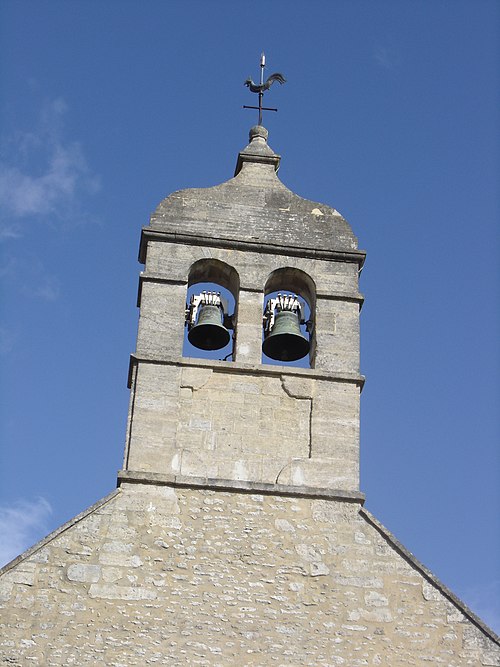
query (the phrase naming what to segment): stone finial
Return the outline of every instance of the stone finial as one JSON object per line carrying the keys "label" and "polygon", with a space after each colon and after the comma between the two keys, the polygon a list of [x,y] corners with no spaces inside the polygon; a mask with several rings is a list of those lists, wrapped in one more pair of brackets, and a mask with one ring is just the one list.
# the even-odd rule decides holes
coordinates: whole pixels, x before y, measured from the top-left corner
{"label": "stone finial", "polygon": [[239,153],[235,172],[235,176],[239,173],[244,163],[272,164],[276,172],[280,162],[280,156],[274,153],[271,147],[267,144],[268,135],[268,131],[263,125],[254,125],[249,132],[249,145]]}
{"label": "stone finial", "polygon": [[268,135],[269,134],[267,129],[261,125],[256,125],[251,128],[249,132],[249,138],[250,142],[257,141],[267,143]]}

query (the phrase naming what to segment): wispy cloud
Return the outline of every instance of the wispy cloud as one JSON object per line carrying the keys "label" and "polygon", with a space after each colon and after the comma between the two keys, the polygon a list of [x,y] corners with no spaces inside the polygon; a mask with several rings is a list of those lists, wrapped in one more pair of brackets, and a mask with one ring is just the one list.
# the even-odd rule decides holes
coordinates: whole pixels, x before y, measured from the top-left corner
{"label": "wispy cloud", "polygon": [[385,69],[390,70],[395,69],[398,64],[398,59],[395,53],[390,49],[386,47],[379,46],[375,48],[374,55],[375,62],[381,67]]}
{"label": "wispy cloud", "polygon": [[56,277],[48,275],[44,275],[42,281],[35,286],[32,286],[29,290],[26,286],[24,292],[29,291],[32,297],[46,301],[55,301],[59,298],[60,292],[59,280]]}
{"label": "wispy cloud", "polygon": [[62,220],[82,216],[82,199],[86,195],[95,193],[99,188],[99,179],[89,168],[80,143],[64,138],[64,117],[67,111],[67,106],[63,99],[59,98],[44,104],[40,112],[37,127],[32,131],[20,131],[2,140],[0,166],[0,239],[15,238],[21,236],[26,223],[31,219],[49,218]]}
{"label": "wispy cloud", "polygon": [[3,264],[0,268],[0,279],[4,285],[11,285],[27,297],[49,301],[54,301],[58,299],[60,294],[60,284],[58,278],[48,272],[41,260],[32,253],[21,253],[16,256],[10,256]]}
{"label": "wispy cloud", "polygon": [[0,356],[5,356],[10,354],[15,347],[16,337],[12,330],[5,326],[0,324]]}
{"label": "wispy cloud", "polygon": [[0,534],[2,538],[0,545],[0,567],[9,562],[35,543],[45,534],[47,521],[52,512],[52,508],[47,500],[41,497],[34,500],[20,500],[12,504],[0,506]]}

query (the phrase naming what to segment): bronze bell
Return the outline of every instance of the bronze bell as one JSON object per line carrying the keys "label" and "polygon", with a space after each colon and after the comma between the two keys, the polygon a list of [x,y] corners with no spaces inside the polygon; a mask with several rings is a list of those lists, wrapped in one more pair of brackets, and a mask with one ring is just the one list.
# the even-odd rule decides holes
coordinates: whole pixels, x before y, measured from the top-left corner
{"label": "bronze bell", "polygon": [[200,304],[200,308],[196,324],[190,328],[188,335],[188,339],[191,344],[199,349],[208,350],[216,350],[224,347],[230,342],[230,332],[222,325],[223,311],[219,305],[207,304]]}
{"label": "bronze bell", "polygon": [[263,351],[266,356],[279,361],[295,361],[302,358],[307,355],[310,349],[310,344],[306,337],[300,332],[300,318],[298,313],[291,310],[282,310],[276,313],[274,323],[270,332],[267,334],[262,346]]}

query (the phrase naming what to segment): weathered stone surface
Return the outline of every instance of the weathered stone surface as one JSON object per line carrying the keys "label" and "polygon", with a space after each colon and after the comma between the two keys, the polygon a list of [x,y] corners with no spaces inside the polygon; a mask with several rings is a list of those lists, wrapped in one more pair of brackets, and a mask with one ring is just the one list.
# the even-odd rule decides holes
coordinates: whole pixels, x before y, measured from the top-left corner
{"label": "weathered stone surface", "polygon": [[[279,158],[265,143],[267,131],[254,127],[251,144],[239,155],[235,179],[214,188],[176,192],[161,203],[142,235],[140,257],[146,263],[139,290],[140,314],[136,354],[131,359],[129,378],[131,393],[124,463],[119,489],[0,572],[0,663],[12,665],[93,665],[112,667],[160,664],[185,665],[391,665],[500,666],[499,640],[396,541],[361,505],[364,496],[359,491],[359,400],[363,379],[359,374],[359,313],[358,270],[365,259],[348,224],[335,209],[294,196],[275,176]],[[187,284],[217,279],[233,294],[236,306],[234,362],[182,358]],[[310,307],[311,369],[263,365],[261,351],[264,296],[278,290],[298,292]]]}
{"label": "weathered stone surface", "polygon": [[182,353],[186,291],[185,285],[174,285],[162,282],[147,281],[142,283],[141,296],[141,314],[139,321],[137,343],[137,352],[151,355],[168,352],[171,356],[180,356]]}
{"label": "weathered stone surface", "polygon": [[[253,479],[266,482],[275,482],[280,470],[290,459],[309,455],[310,445],[310,401],[306,399],[295,399],[284,391],[280,377],[264,377],[254,374],[228,376],[225,372],[214,372],[206,383],[181,402],[176,442],[181,458],[180,473],[241,479]],[[185,462],[185,454],[190,452],[199,454],[199,465],[195,467],[192,456]],[[212,468],[210,475],[205,473],[206,465]]]}
{"label": "weathered stone surface", "polygon": [[[345,372],[359,372],[359,304],[363,300],[358,291],[358,266],[352,262],[330,261],[300,257],[290,257],[283,253],[269,254],[232,249],[211,248],[208,253],[210,257],[234,268],[240,280],[235,359],[243,363],[261,364],[262,318],[265,285],[272,272],[285,267],[300,271],[310,276],[316,286],[318,303],[314,315],[316,336],[325,337],[313,365],[318,369]],[[141,308],[137,347],[137,351],[172,358],[181,355],[187,285],[190,267],[200,259],[206,259],[208,249],[197,245],[184,245],[167,239],[162,241],[150,241],[145,259],[146,264],[140,302]],[[168,265],[173,255],[174,261]]]}
{"label": "weathered stone surface", "polygon": [[[282,479],[281,483],[359,491],[359,311],[362,298],[358,291],[358,271],[364,257],[347,222],[333,208],[297,197],[281,184],[274,172],[278,159],[266,143],[262,127],[252,135],[251,143],[240,155],[236,177],[215,188],[187,190],[168,196],[153,214],[149,228],[144,229],[140,256],[146,267],[141,279],[137,361],[131,372],[132,394],[124,469],[131,471],[268,483]],[[203,279],[201,266],[232,290],[236,302],[234,360],[202,368],[187,368],[181,357],[187,285]],[[266,292],[279,289],[298,292],[309,304],[312,325],[310,365],[316,372],[330,374],[329,380],[321,381],[313,374],[303,377],[288,373],[285,364],[279,377],[262,362],[262,318]],[[248,370],[236,378],[232,372],[237,365]]]}
{"label": "weathered stone surface", "polygon": [[[368,520],[358,504],[308,498],[124,484],[115,497],[53,538],[0,577],[1,611],[0,663],[18,665],[105,665],[110,667],[158,664],[243,665],[399,665],[442,664],[450,667],[500,665],[500,649],[491,636],[416,566],[401,555],[396,546]],[[49,548],[52,557],[47,563],[36,555]],[[121,565],[103,565],[103,558],[115,557]]]}
{"label": "weathered stone surface", "polygon": [[98,565],[95,565],[83,563],[74,563],[67,566],[67,576],[70,581],[83,582],[96,582],[100,580],[102,568]]}
{"label": "weathered stone surface", "polygon": [[128,452],[125,464],[125,470],[178,474],[196,477],[244,480],[268,483],[283,483],[355,491],[359,489],[359,387],[356,382],[337,381],[336,377],[318,376],[312,371],[294,375],[266,367],[251,369],[233,364],[222,364],[198,367],[180,362],[174,363],[140,363],[132,385]]}
{"label": "weathered stone surface", "polygon": [[357,240],[345,219],[335,210],[326,205],[304,199],[287,189],[277,177],[274,160],[267,162],[260,159],[258,152],[265,144],[260,137],[254,136],[246,150],[247,156],[238,175],[223,184],[211,188],[183,190],[172,194],[161,202],[151,217],[152,228],[190,236],[206,238],[212,235],[220,239],[251,241],[277,246],[317,249],[357,250]]}

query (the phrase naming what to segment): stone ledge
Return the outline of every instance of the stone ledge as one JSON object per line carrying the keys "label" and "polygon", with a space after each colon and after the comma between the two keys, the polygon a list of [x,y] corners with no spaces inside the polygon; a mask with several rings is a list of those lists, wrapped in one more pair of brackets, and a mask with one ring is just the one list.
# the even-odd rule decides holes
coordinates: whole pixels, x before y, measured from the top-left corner
{"label": "stone ledge", "polygon": [[366,252],[359,250],[323,250],[305,247],[296,247],[253,241],[238,241],[228,238],[227,239],[204,236],[184,234],[163,230],[149,226],[142,229],[139,253],[139,262],[145,264],[148,240],[165,241],[181,244],[208,247],[219,247],[234,250],[244,250],[259,253],[304,257],[323,260],[356,263],[361,270],[365,260]]}
{"label": "stone ledge", "polygon": [[240,493],[256,493],[270,495],[318,498],[328,500],[337,500],[364,504],[365,496],[362,492],[304,486],[298,486],[238,480],[204,478],[179,475],[125,470],[119,470],[117,483],[119,487],[123,482],[152,485],[160,485],[176,487],[201,488]]}
{"label": "stone ledge", "polygon": [[[280,164],[281,156],[276,154],[265,144],[263,145],[271,152],[268,154],[263,154],[244,150],[239,152],[234,172],[234,176],[237,176],[240,172],[244,163],[248,162],[264,164],[271,164],[274,168],[275,172],[277,172]],[[250,148],[250,144],[247,148]]]}
{"label": "stone ledge", "polygon": [[168,358],[150,357],[146,355],[133,353],[130,357],[128,376],[128,388],[132,387],[132,369],[139,363],[144,363],[185,367],[211,368],[215,371],[244,375],[250,375],[257,374],[270,377],[293,376],[336,382],[355,384],[362,389],[365,382],[365,376],[355,373],[341,373],[318,371],[308,368],[278,366],[264,364],[258,365],[207,359],[186,357]]}

